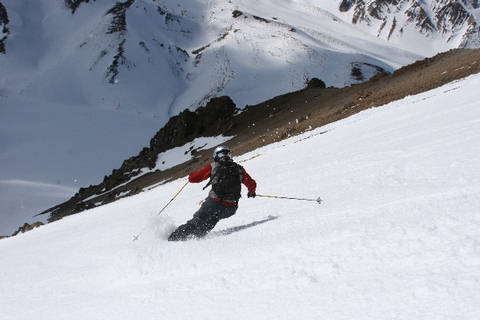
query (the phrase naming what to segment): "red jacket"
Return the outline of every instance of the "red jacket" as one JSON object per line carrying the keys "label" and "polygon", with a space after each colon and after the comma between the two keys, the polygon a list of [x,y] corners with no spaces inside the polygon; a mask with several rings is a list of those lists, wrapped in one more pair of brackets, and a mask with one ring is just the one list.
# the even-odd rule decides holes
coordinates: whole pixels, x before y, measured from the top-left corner
{"label": "red jacket", "polygon": [[[211,171],[212,169],[211,164],[207,164],[204,168],[198,171],[194,172],[189,175],[189,182],[194,183],[198,183],[208,179],[211,175]],[[255,180],[251,178],[244,168],[242,168],[242,180],[241,182],[247,187],[249,195],[250,194],[252,194],[256,192],[256,184]],[[229,203],[224,203],[224,201],[221,202],[227,205],[233,205]],[[219,201],[221,201],[218,199],[213,199]]]}

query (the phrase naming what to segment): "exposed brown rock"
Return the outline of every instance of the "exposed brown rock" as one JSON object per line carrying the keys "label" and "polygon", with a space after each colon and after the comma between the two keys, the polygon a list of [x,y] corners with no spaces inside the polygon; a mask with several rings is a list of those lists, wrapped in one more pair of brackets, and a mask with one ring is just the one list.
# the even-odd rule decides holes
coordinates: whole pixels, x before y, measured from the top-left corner
{"label": "exposed brown rock", "polygon": [[18,228],[18,230],[13,233],[12,236],[14,236],[20,233],[24,233],[34,229],[40,226],[44,225],[44,223],[40,222],[36,222],[31,224],[25,223],[24,224],[24,225]]}

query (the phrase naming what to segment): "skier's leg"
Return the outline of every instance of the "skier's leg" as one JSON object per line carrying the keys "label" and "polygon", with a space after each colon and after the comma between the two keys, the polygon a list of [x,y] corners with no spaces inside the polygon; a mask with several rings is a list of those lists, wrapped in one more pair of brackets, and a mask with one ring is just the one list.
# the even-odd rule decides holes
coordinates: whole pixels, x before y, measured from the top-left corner
{"label": "skier's leg", "polygon": [[197,224],[196,229],[192,232],[195,236],[200,238],[205,236],[208,232],[212,230],[218,222],[220,220],[214,215],[211,216],[206,218],[207,219],[202,220]]}
{"label": "skier's leg", "polygon": [[195,222],[194,224],[193,218],[186,223],[182,225],[181,225],[169,236],[168,240],[171,241],[178,241],[185,240],[188,236],[192,234],[196,227]]}
{"label": "skier's leg", "polygon": [[217,215],[220,220],[228,218],[234,215],[236,212],[238,208],[237,206],[228,206],[222,205],[222,207],[220,211],[219,211]]}
{"label": "skier's leg", "polygon": [[[177,241],[186,240],[189,236],[194,235],[196,236],[203,235],[214,227],[216,223],[211,217],[210,213],[212,210],[212,202],[216,202],[214,200],[207,198],[198,211],[194,214],[193,218],[188,221],[184,224],[180,226],[169,236],[168,241]],[[206,230],[212,223],[213,225],[208,231],[204,232],[203,230]]]}
{"label": "skier's leg", "polygon": [[221,219],[225,219],[234,215],[237,209],[237,206],[228,206],[216,201],[209,199],[209,203],[206,210],[201,212],[197,216],[197,213],[195,216],[199,217],[201,222],[200,223],[195,231],[195,236],[202,237],[212,230]]}
{"label": "skier's leg", "polygon": [[203,237],[215,227],[219,220],[227,218],[235,214],[237,207],[235,206],[227,206],[209,198],[207,198],[198,211],[194,214],[193,218],[183,225],[179,226],[170,236],[167,240],[172,241],[186,240],[190,236]]}
{"label": "skier's leg", "polygon": [[193,233],[196,237],[202,237],[204,236],[215,227],[219,220],[218,215],[219,207],[217,207],[221,204],[211,198],[207,198],[203,204],[201,210],[197,211],[194,216],[194,219],[196,219],[196,227]]}

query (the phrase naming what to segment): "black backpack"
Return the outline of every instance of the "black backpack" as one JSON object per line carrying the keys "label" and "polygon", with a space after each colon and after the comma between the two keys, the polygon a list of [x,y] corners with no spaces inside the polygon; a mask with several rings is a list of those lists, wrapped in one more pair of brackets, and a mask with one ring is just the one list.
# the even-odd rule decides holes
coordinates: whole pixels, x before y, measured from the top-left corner
{"label": "black backpack", "polygon": [[234,162],[232,161],[219,161],[221,162],[216,162],[216,166],[209,182],[206,187],[211,184],[213,192],[217,195],[220,200],[232,200],[237,201],[241,196],[241,177],[242,167]]}

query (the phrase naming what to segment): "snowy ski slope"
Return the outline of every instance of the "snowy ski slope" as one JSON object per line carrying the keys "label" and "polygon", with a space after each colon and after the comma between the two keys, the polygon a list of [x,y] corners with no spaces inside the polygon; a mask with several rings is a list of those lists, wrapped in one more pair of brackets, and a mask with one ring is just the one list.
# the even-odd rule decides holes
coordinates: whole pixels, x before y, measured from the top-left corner
{"label": "snowy ski slope", "polygon": [[[135,196],[66,218],[17,237],[0,240],[0,319],[376,319],[478,319],[480,315],[480,146],[480,104],[478,100],[479,74],[428,92],[365,111],[349,118],[257,150],[237,158],[258,182],[258,193],[300,197],[322,197],[323,203],[243,197],[236,216],[221,222],[206,239],[171,244],[165,240],[171,230],[191,216],[206,193],[200,184],[190,184],[160,217],[156,213],[180,188],[187,180],[181,179]],[[143,231],[138,241],[132,242],[132,236]]]}

